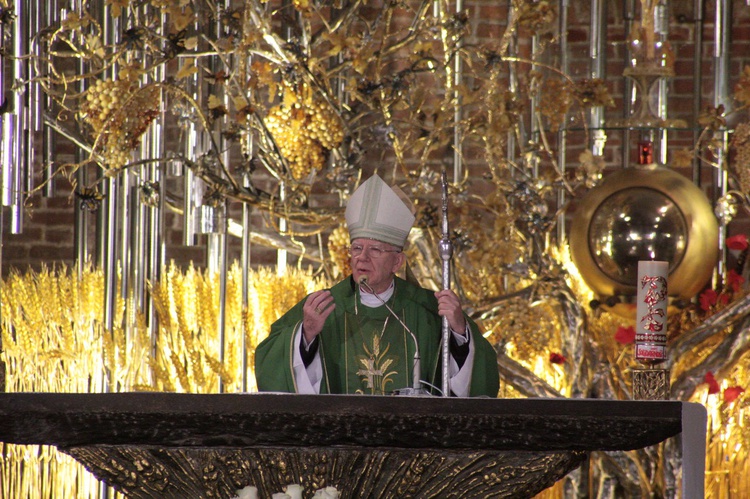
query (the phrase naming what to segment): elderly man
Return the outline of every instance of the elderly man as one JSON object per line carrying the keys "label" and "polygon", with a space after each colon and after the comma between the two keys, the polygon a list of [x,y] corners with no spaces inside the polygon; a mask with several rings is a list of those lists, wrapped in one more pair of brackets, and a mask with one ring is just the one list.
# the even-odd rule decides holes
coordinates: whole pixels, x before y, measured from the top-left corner
{"label": "elderly man", "polygon": [[[473,322],[463,313],[458,297],[450,290],[433,292],[399,278],[396,274],[405,262],[403,247],[415,219],[411,204],[400,189],[391,187],[375,174],[362,184],[352,196],[346,210],[346,219],[351,241],[350,251],[352,275],[332,287],[312,293],[291,309],[272,325],[270,335],[257,347],[255,369],[259,390],[304,393],[341,393],[386,394],[418,384],[434,393],[441,385],[442,317],[446,317],[451,329],[449,375],[452,396],[497,396],[499,381],[495,351]],[[420,363],[414,362],[417,345]]]}

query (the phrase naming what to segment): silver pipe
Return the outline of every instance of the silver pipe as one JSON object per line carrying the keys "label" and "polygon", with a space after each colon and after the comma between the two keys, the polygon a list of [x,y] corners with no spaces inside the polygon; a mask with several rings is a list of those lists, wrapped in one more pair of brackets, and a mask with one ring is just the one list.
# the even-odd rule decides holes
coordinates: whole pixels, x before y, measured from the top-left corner
{"label": "silver pipe", "polygon": [[[200,179],[196,179],[193,171],[186,162],[182,164],[184,201],[183,212],[183,245],[193,247],[196,243],[196,235],[197,223],[195,213],[200,188],[198,183]],[[203,146],[203,132],[199,132],[197,126],[193,120],[189,120],[185,128],[186,135],[184,154],[186,158],[193,159],[198,158],[205,150]],[[200,98],[203,80],[202,71],[190,76],[187,82],[187,91],[191,93],[195,102],[201,103]],[[180,65],[184,64],[184,61],[180,60]]]}
{"label": "silver pipe", "polygon": [[[10,136],[11,125],[10,125],[11,113],[0,113],[0,136],[2,139],[0,142],[0,174],[2,175],[0,179],[0,212],[3,206],[9,206],[12,198],[9,190],[12,167],[11,154],[11,150],[12,140]],[[6,92],[6,81],[8,77],[7,72],[6,58],[0,52],[0,103],[7,103],[9,97]],[[7,26],[3,23],[0,23],[0,41],[5,39]]]}
{"label": "silver pipe", "polygon": [[[624,91],[623,95],[624,109],[623,117],[626,118],[630,116],[632,112],[635,86],[629,78],[623,76]],[[623,15],[625,24],[625,32],[626,38],[631,33],[635,19],[635,0],[625,0],[624,5],[624,11]],[[623,131],[621,158],[621,163],[623,167],[627,166],[630,162],[630,150],[631,132],[629,128],[625,127]],[[630,63],[631,54],[628,43],[626,45],[624,65],[627,67]]]}
{"label": "silver pipe", "polygon": [[[130,216],[129,223],[129,230],[123,232],[130,234],[130,241],[123,246],[129,256],[125,259],[129,284],[123,289],[127,298],[128,307],[132,307],[136,310],[146,311],[145,282],[149,277],[147,269],[149,260],[148,256],[150,241],[153,234],[150,224],[149,209],[146,203],[142,202],[145,195],[143,191],[151,186],[152,178],[150,165],[144,163],[139,168],[139,173],[127,187],[131,199],[128,204]],[[144,160],[152,157],[151,152],[152,131],[150,128],[141,138],[141,142],[138,148],[137,160]],[[143,75],[140,82],[140,88],[149,83],[148,75]],[[147,7],[141,5],[139,14],[146,14]],[[131,328],[130,324],[126,324],[126,332],[130,338]],[[144,60],[143,65],[148,66],[151,60]],[[147,314],[146,321],[150,320]]]}
{"label": "silver pipe", "polygon": [[[117,281],[118,275],[118,268],[123,261],[123,249],[119,236],[127,231],[128,225],[122,225],[125,218],[123,212],[126,206],[121,204],[127,202],[128,197],[126,175],[104,179],[104,198],[98,235],[101,261],[105,280],[104,313],[104,326],[111,336],[114,332],[115,316],[118,294]],[[110,7],[102,5],[100,15],[105,46],[116,43],[120,24],[120,20],[111,16]],[[104,391],[110,391],[114,389],[114,380],[109,368],[105,365],[105,378],[103,386]],[[104,74],[104,78],[114,78],[116,74],[114,68]],[[123,268],[123,282],[126,273]]]}
{"label": "silver pipe", "polygon": [[726,112],[730,112],[733,108],[733,102],[731,96],[729,81],[730,67],[730,35],[732,15],[732,2],[728,0],[717,0],[716,7],[714,37],[714,58],[716,62],[714,69],[714,76],[715,106],[723,105]]}
{"label": "silver pipe", "polygon": [[[196,224],[195,217],[194,188],[195,180],[193,172],[187,165],[183,163],[183,190],[184,194],[183,199],[183,245],[187,246],[191,246],[195,245],[195,240]],[[189,132],[190,137],[188,141],[194,144],[186,144],[186,148],[194,148],[195,136],[195,132]]]}
{"label": "silver pipe", "polygon": [[[568,14],[569,0],[559,0],[559,16],[558,21],[560,41],[560,68],[563,74],[568,74],[569,68],[568,39],[567,35],[568,21]],[[567,147],[567,123],[558,131],[558,163],[562,174],[565,175],[566,169]],[[566,237],[565,213],[561,213],[557,218],[557,225],[556,230],[558,243],[564,241]],[[565,205],[566,201],[566,193],[564,189],[559,189],[557,197],[558,209]]]}
{"label": "silver pipe", "polygon": [[[694,49],[693,68],[693,101],[692,122],[696,123],[701,113],[702,93],[702,84],[703,30],[704,0],[694,0],[693,12],[694,22],[694,41],[693,45]],[[696,185],[701,186],[701,171],[700,167],[701,163],[697,155],[693,160],[692,180]],[[693,127],[693,144],[698,145],[698,140],[701,133],[697,128]]]}
{"label": "silver pipe", "polygon": [[[251,219],[252,211],[249,203],[243,203],[242,208],[242,235],[241,258],[242,300],[241,308],[243,312],[243,318],[246,316],[250,299],[249,292],[250,287],[249,278],[251,267],[251,246],[252,242],[251,227]],[[247,325],[243,319],[242,324],[243,324],[241,344],[241,363],[242,375],[241,379],[242,387],[242,392],[248,392],[248,355],[246,338],[247,334],[245,326]],[[243,139],[244,153],[247,159],[252,158],[253,150],[253,135],[247,131]],[[251,185],[250,173],[246,173],[243,177],[243,187],[249,188]],[[227,227],[227,234],[229,234],[229,227]]]}
{"label": "silver pipe", "polygon": [[[228,259],[228,238],[226,230],[226,220],[227,202],[221,207],[225,214],[223,218],[224,224],[223,231],[219,234],[220,252],[219,311],[219,361],[223,364],[226,353],[226,315],[227,287]],[[220,375],[219,378],[219,392],[223,393],[226,388]]]}
{"label": "silver pipe", "polygon": [[[197,243],[196,238],[198,223],[196,216],[197,205],[199,204],[201,190],[200,180],[195,178],[194,172],[184,162],[182,166],[184,199],[183,214],[183,245],[188,246],[193,246]],[[207,140],[206,135],[208,131],[199,131],[194,120],[187,120],[188,122],[184,128],[186,135],[184,154],[186,158],[193,159],[197,158],[207,150],[206,144]],[[198,71],[186,79],[186,91],[190,93],[194,101],[200,104],[203,85],[203,71]],[[201,23],[195,23],[194,27],[197,32],[201,31],[202,27]],[[178,64],[182,67],[186,62],[180,58]],[[193,112],[186,109],[186,113]]]}
{"label": "silver pipe", "polygon": [[[288,253],[286,249],[277,249],[277,273],[283,276],[286,272],[287,260]],[[286,182],[282,180],[279,184],[279,200],[282,205],[286,198]],[[287,228],[287,219],[281,216],[278,221],[279,227],[279,234],[285,237]]]}
{"label": "silver pipe", "polygon": [[138,215],[137,211],[131,211],[131,203],[137,202],[137,193],[132,192],[137,189],[137,179],[135,174],[129,170],[123,170],[115,179],[119,182],[118,193],[114,200],[117,219],[117,246],[116,254],[118,261],[115,270],[119,270],[120,278],[120,297],[128,297],[134,281],[131,277],[130,262],[138,256],[133,244],[135,238],[131,230],[132,224],[136,223]]}
{"label": "silver pipe", "polygon": [[[2,129],[2,140],[0,143],[0,164],[2,172],[2,192],[1,196],[2,200],[2,206],[8,206],[12,205],[13,198],[12,183],[14,169],[15,167],[12,160],[13,146],[13,139],[12,135],[13,125],[13,113],[5,112],[7,113],[0,113],[0,126]],[[3,102],[8,102],[9,98],[5,88],[6,77],[7,77],[5,70],[6,66],[4,58],[0,57],[0,95]],[[0,36],[3,35],[1,27],[0,29]]]}
{"label": "silver pipe", "polygon": [[[145,310],[145,281],[148,277],[146,272],[147,250],[150,235],[149,226],[148,209],[145,204],[141,202],[141,190],[143,186],[133,185],[127,187],[130,192],[129,212],[134,215],[130,217],[128,231],[131,235],[130,240],[127,246],[128,256],[125,260],[127,268],[127,284],[124,290],[126,296],[133,299],[126,301],[128,307],[132,307],[136,310]],[[147,167],[141,167],[142,178],[146,182],[150,180],[145,171]],[[131,330],[130,325],[126,323],[126,329],[130,335]]]}
{"label": "silver pipe", "polygon": [[[82,276],[85,269],[89,254],[88,229],[92,215],[88,210],[79,209],[75,211],[75,230],[74,251],[76,255],[76,264],[78,276]],[[47,124],[47,136],[44,143],[47,148],[45,156],[48,162],[47,167],[52,176],[54,169],[54,135]],[[90,180],[89,168],[85,166],[76,170],[76,179],[80,188],[88,185]],[[88,70],[88,63],[81,57],[77,62],[79,74],[85,74]],[[81,148],[77,148],[75,154],[77,162],[83,161],[86,153]],[[77,83],[77,90],[81,93],[86,92],[87,86],[85,79]],[[83,0],[77,0],[74,4],[74,11],[80,11],[83,7]],[[83,131],[81,125],[77,123],[77,130],[81,135]],[[52,106],[52,99],[47,101]],[[67,15],[62,13],[63,18]]]}
{"label": "silver pipe", "polygon": [[[150,243],[148,259],[149,263],[146,276],[150,282],[156,282],[160,280],[165,259],[164,228],[164,212],[166,200],[166,174],[167,166],[160,160],[164,155],[165,143],[165,105],[162,101],[160,105],[159,114],[149,128],[150,150],[150,158],[160,158],[158,162],[149,166],[149,176],[158,188],[156,205],[148,209],[150,233]],[[153,342],[155,342],[158,329],[158,319],[153,301],[143,288],[144,301],[146,301],[146,311]],[[158,67],[151,83],[164,81],[166,77],[165,68],[162,64]],[[161,22],[166,31],[167,24],[165,15],[160,15]]]}
{"label": "silver pipe", "polygon": [[[590,55],[592,60],[591,71],[591,77],[597,79],[603,79],[606,74],[606,45],[607,12],[605,0],[592,0],[591,29],[591,40]],[[597,156],[602,156],[606,145],[607,137],[604,127],[604,109],[601,105],[590,109],[589,120],[589,128],[593,130],[591,142],[592,153]]]}
{"label": "silver pipe", "polygon": [[[286,268],[288,259],[288,252],[284,249],[279,249],[277,252],[277,273],[283,276],[286,272]],[[292,41],[294,34],[293,26],[288,22],[282,21],[284,24],[282,28],[283,30],[285,41]],[[286,182],[283,181],[278,184],[279,194],[279,200],[282,204],[286,199]],[[281,216],[278,221],[279,232],[282,236],[286,236],[287,226],[287,219]],[[287,10],[292,3],[288,0],[282,0],[282,9]]]}
{"label": "silver pipe", "polygon": [[[606,5],[604,0],[593,0],[591,6],[592,9],[590,25],[591,35],[590,51],[591,65],[590,70],[591,78],[598,79],[603,78],[605,73],[606,59]],[[601,129],[603,125],[603,110],[601,105],[591,109],[589,126],[595,129]],[[597,154],[597,150],[593,153]]]}
{"label": "silver pipe", "polygon": [[[519,119],[519,125],[509,130],[506,149],[506,159],[512,162],[514,162],[518,153],[519,143],[524,145],[527,141],[525,134],[525,128],[523,125],[524,116],[522,114]],[[514,62],[509,62],[509,88],[510,92],[515,94],[518,90],[519,85],[518,72],[518,63]],[[518,34],[516,29],[510,39],[508,45],[508,53],[510,57],[518,57]],[[514,18],[516,12],[516,8],[508,8],[508,21],[509,25],[516,22]],[[514,177],[516,173],[513,169],[510,174]],[[519,136],[515,135],[517,129]]]}
{"label": "silver pipe", "polygon": [[[730,36],[732,9],[732,2],[728,0],[717,0],[716,5],[715,23],[714,76],[714,106],[724,105],[725,112],[729,112],[733,109],[729,84],[730,48]],[[727,170],[724,166],[726,159],[725,151],[728,141],[728,131],[725,127],[715,132],[715,138],[721,141],[723,147],[717,149],[716,164],[717,162],[715,185],[717,198],[723,197],[728,189],[727,183],[728,181]],[[719,277],[723,276],[726,271],[727,250],[725,243],[727,232],[726,222],[721,221],[719,227],[719,240],[720,260],[717,268]]]}
{"label": "silver pipe", "polygon": [[[29,138],[28,161],[29,167],[33,169],[36,161],[38,137],[41,137],[44,126],[43,118],[44,106],[44,97],[40,83],[32,81],[38,76],[35,67],[29,60],[28,67],[30,85],[29,92]],[[40,32],[44,26],[45,17],[46,13],[44,7],[36,0],[31,3],[29,22],[29,30],[32,35]],[[32,45],[30,40],[29,52],[38,60],[41,59],[42,52],[40,43],[37,41]],[[27,175],[30,179],[34,177],[33,175]]]}
{"label": "silver pipe", "polygon": [[[249,300],[249,275],[251,268],[251,216],[252,212],[248,203],[243,203],[242,210],[242,226],[243,230],[242,239],[241,265],[242,281],[242,302],[243,318],[248,308]],[[242,377],[241,381],[242,385],[242,392],[248,392],[248,355],[246,338],[247,332],[243,326],[241,345],[241,349],[242,355],[241,359]],[[249,179],[245,175],[244,186],[249,188]],[[241,323],[245,324],[244,319]]]}
{"label": "silver pipe", "polygon": [[[228,203],[225,199],[221,207],[223,213],[220,237],[220,270],[219,293],[219,344],[220,348],[219,353],[219,361],[223,364],[225,359],[227,310],[226,303],[227,290],[228,254],[227,222],[228,214]],[[225,165],[229,164],[231,160],[227,142],[220,132],[217,140],[222,154],[222,160]],[[225,106],[229,107],[229,96],[225,89],[222,94]],[[219,378],[219,393],[224,392],[226,388],[220,375]],[[225,10],[229,10],[231,6],[231,0],[224,0],[222,5]],[[218,32],[222,31],[222,26],[219,22],[216,27]],[[223,67],[223,62],[217,58],[217,63]],[[223,120],[226,125],[227,118]]]}
{"label": "silver pipe", "polygon": [[[660,0],[656,6],[654,14],[655,18],[654,21],[655,31],[662,42],[667,43],[669,30],[669,22],[667,0]],[[660,78],[658,84],[658,115],[661,119],[666,120],[668,116],[668,101],[667,97],[668,91],[668,78]],[[667,163],[667,158],[668,136],[666,127],[659,128],[659,161],[662,165]]]}
{"label": "silver pipe", "polygon": [[[3,94],[6,99],[12,103],[12,113],[6,113],[3,123],[3,141],[4,145],[2,165],[3,169],[3,205],[11,207],[11,214],[10,227],[11,234],[21,234],[23,222],[22,197],[26,167],[24,120],[25,109],[24,92],[16,91],[10,97],[6,89]],[[13,56],[11,78],[15,81],[21,81],[25,79],[25,66],[20,56],[25,54],[24,48],[27,35],[25,31],[26,15],[26,6],[23,0],[15,0],[13,4],[15,19],[13,26],[13,35],[12,50]]]}
{"label": "silver pipe", "polygon": [[[43,172],[45,184],[43,196],[51,197],[55,195],[54,162],[55,138],[54,132],[44,121],[43,112],[53,107],[53,99],[48,95],[44,93],[40,96],[42,109],[38,117],[42,121],[41,125],[42,143],[42,154]],[[60,10],[58,4],[58,0],[48,0],[45,5],[43,16],[42,27],[51,25],[55,21]],[[46,55],[46,48],[40,44],[40,54],[42,60]],[[39,62],[45,70],[45,74],[49,72],[47,63]]]}
{"label": "silver pipe", "polygon": [[[454,98],[455,98],[453,143],[454,147],[453,162],[454,166],[453,177],[453,182],[458,184],[462,179],[463,173],[462,134],[460,124],[463,117],[462,99],[461,94],[458,90],[462,82],[463,72],[463,60],[461,56],[461,52],[457,51],[455,56],[454,71]],[[460,13],[463,8],[463,0],[456,0],[455,12]]]}
{"label": "silver pipe", "polygon": [[[186,246],[194,246],[196,242],[195,201],[196,180],[193,171],[187,164],[183,162],[182,167],[182,173],[183,179],[182,184],[183,194],[183,206],[182,229],[183,239],[182,243]],[[184,126],[183,131],[186,135],[184,153],[185,157],[193,159],[196,158],[203,152],[199,147],[201,143],[199,139],[199,133],[193,120],[191,120]],[[195,102],[200,102],[200,92],[202,80],[200,74],[193,74],[187,81],[187,91],[192,93],[192,96]],[[182,65],[186,63],[180,60],[179,64]]]}

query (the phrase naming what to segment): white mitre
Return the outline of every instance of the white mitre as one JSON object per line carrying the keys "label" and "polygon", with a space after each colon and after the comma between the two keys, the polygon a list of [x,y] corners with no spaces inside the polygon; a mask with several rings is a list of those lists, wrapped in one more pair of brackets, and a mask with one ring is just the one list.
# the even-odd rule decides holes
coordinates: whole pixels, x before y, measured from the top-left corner
{"label": "white mitre", "polygon": [[413,207],[404,193],[397,187],[392,187],[387,184],[377,175],[373,175],[359,186],[350,198],[345,212],[345,216],[351,240],[362,238],[373,239],[403,248],[415,218]]}

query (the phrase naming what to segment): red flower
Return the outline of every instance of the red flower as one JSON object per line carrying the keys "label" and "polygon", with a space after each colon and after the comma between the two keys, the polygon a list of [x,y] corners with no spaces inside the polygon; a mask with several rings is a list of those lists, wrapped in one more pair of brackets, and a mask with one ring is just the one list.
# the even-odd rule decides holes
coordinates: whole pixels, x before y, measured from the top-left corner
{"label": "red flower", "polygon": [[711,307],[717,303],[718,295],[715,290],[709,288],[704,291],[699,297],[700,305],[702,310],[706,311],[710,310]]}
{"label": "red flower", "polygon": [[710,394],[714,394],[719,392],[720,390],[719,384],[710,370],[704,375],[704,382],[709,385],[708,392]]}
{"label": "red flower", "polygon": [[744,278],[733,269],[731,269],[727,275],[726,282],[727,280],[727,286],[735,293],[739,291],[743,282],[744,282]]}
{"label": "red flower", "polygon": [[622,326],[619,326],[615,334],[615,339],[618,343],[623,344],[632,344],[635,340],[635,328],[631,326],[626,327]]}
{"label": "red flower", "polygon": [[554,364],[563,364],[566,362],[566,358],[561,354],[556,352],[551,352],[549,356],[549,361]]}
{"label": "red flower", "polygon": [[733,236],[726,239],[726,244],[728,249],[742,251],[748,248],[748,240],[746,234],[739,234],[734,236]]}
{"label": "red flower", "polygon": [[742,387],[738,386],[732,386],[734,387],[729,387],[724,390],[723,395],[724,402],[728,404],[733,402],[735,400],[745,391]]}

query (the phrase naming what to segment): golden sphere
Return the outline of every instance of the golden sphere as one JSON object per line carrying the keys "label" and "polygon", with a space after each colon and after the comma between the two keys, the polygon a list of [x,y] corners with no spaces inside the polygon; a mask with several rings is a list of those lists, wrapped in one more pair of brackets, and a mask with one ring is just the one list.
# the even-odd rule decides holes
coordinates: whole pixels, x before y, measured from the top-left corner
{"label": "golden sphere", "polygon": [[638,166],[620,170],[608,176],[601,184],[588,192],[575,211],[570,230],[571,257],[584,280],[599,298],[636,296],[637,266],[639,260],[656,260],[669,262],[668,289],[671,297],[688,300],[703,288],[711,277],[718,258],[719,238],[718,225],[711,206],[704,193],[687,178],[669,169],[652,165]]}

